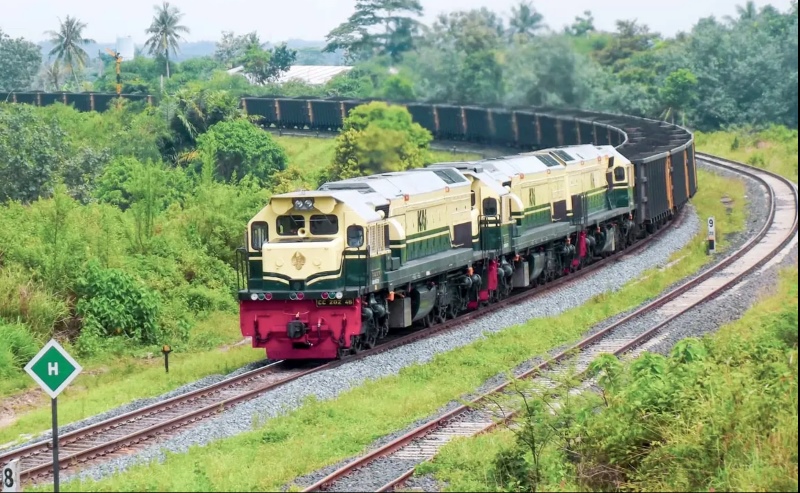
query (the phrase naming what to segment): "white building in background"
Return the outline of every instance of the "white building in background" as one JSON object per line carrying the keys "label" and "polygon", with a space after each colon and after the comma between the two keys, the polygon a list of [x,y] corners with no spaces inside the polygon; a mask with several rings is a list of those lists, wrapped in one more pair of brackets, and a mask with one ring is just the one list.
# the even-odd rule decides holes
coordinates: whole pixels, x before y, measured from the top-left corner
{"label": "white building in background", "polygon": [[[297,80],[310,85],[323,85],[337,75],[344,73],[354,68],[350,66],[323,66],[301,65],[295,65],[279,77],[277,83],[282,84],[292,80]],[[243,67],[240,66],[226,71],[230,74],[238,74],[243,72]],[[251,83],[254,83],[250,77],[246,76]]]}
{"label": "white building in background", "polygon": [[116,50],[121,56],[123,61],[130,61],[134,59],[135,53],[135,49],[134,42],[131,36],[127,36],[123,37],[117,37],[116,44]]}

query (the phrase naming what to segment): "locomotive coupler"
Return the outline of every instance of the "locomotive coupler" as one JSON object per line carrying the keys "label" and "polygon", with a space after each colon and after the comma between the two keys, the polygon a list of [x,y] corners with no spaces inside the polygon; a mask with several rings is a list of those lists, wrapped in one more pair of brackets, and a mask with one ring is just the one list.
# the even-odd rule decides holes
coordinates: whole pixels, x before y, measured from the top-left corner
{"label": "locomotive coupler", "polygon": [[308,325],[299,320],[293,320],[287,323],[287,334],[290,339],[297,339],[305,335],[308,329]]}

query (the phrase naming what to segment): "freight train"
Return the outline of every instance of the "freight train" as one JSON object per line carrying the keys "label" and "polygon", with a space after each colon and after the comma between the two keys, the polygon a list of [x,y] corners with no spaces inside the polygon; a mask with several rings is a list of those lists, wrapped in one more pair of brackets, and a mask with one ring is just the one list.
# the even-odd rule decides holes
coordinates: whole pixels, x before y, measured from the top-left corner
{"label": "freight train", "polygon": [[[417,123],[428,129],[436,139],[517,148],[520,155],[472,162],[439,163],[420,169],[326,183],[317,190],[277,195],[249,221],[238,264],[241,333],[274,359],[332,359],[372,346],[391,331],[415,325],[431,325],[509,296],[511,291],[545,283],[622,249],[666,224],[698,190],[693,135],[677,125],[629,116],[548,108],[494,108],[431,103],[403,103]],[[366,101],[338,98],[244,97],[240,105],[267,127],[337,131],[350,110]],[[0,100],[42,105],[60,101],[90,111],[113,94],[11,93],[0,95]],[[130,96],[151,102],[151,96]]]}
{"label": "freight train", "polygon": [[[506,110],[413,104],[406,105],[414,118],[439,138],[522,147],[526,152],[500,158],[432,164],[424,168],[325,183],[316,190],[275,195],[247,224],[246,247],[239,250],[240,331],[272,359],[334,359],[372,347],[390,332],[420,325],[427,327],[508,297],[513,291],[543,284],[628,247],[637,239],[663,226],[696,192],[696,174],[692,134],[662,122],[595,114],[538,113],[534,110]],[[245,98],[243,105],[250,114],[260,115],[264,125],[334,131],[357,101],[266,98]],[[556,146],[536,149],[546,141]]]}

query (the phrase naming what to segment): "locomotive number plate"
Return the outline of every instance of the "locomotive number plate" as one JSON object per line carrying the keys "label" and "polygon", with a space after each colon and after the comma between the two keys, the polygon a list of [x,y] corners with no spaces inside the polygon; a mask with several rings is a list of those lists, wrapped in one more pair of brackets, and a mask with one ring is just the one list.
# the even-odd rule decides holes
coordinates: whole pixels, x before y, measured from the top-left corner
{"label": "locomotive number plate", "polygon": [[316,306],[350,306],[354,305],[354,299],[317,299],[316,302]]}

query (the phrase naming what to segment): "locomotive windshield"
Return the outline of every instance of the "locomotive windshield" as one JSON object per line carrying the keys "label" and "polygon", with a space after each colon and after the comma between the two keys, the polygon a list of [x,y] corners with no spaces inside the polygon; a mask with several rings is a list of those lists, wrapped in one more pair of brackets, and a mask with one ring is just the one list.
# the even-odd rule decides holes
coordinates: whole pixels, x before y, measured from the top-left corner
{"label": "locomotive windshield", "polygon": [[310,233],[313,235],[332,235],[338,233],[338,218],[334,215],[312,215],[310,218]]}
{"label": "locomotive windshield", "polygon": [[276,223],[276,229],[279,235],[284,236],[297,236],[301,229],[305,229],[308,222],[309,228],[310,235],[333,235],[337,234],[339,230],[338,223],[338,216],[330,214],[317,214],[311,215],[308,219],[303,215],[296,214],[292,215],[284,215],[278,216]]}
{"label": "locomotive windshield", "polygon": [[305,218],[301,215],[282,215],[277,218],[276,225],[276,230],[279,235],[284,236],[288,236],[297,235],[299,230],[300,229],[305,227]]}

